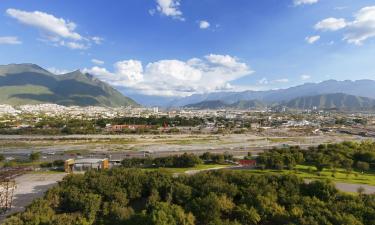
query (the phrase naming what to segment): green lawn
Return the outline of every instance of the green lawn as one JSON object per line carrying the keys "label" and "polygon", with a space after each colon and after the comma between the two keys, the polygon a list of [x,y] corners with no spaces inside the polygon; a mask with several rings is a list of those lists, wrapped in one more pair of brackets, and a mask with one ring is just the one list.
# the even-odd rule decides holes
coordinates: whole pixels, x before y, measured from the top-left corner
{"label": "green lawn", "polygon": [[194,167],[188,168],[145,168],[141,170],[151,171],[155,171],[158,170],[173,174],[176,173],[184,173],[188,171],[196,170],[200,171],[212,169],[217,168],[226,168],[232,165],[213,164],[202,164]]}
{"label": "green lawn", "polygon": [[349,174],[343,169],[336,169],[336,174],[330,169],[324,169],[322,172],[318,173],[315,167],[311,166],[301,165],[297,165],[295,170],[261,170],[257,169],[251,170],[245,170],[246,173],[259,174],[294,174],[304,179],[309,179],[313,180],[326,179],[336,182],[349,183],[360,184],[375,185],[375,173],[373,172],[364,173],[353,171]]}

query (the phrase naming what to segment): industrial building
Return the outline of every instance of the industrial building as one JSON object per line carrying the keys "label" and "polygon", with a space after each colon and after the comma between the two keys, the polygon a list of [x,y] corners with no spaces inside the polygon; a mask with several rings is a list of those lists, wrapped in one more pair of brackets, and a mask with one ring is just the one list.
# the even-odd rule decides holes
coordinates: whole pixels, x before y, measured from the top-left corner
{"label": "industrial building", "polygon": [[108,169],[109,167],[109,160],[107,159],[99,159],[91,158],[87,158],[85,159],[69,159],[65,161],[64,168],[65,172],[70,173],[77,171],[84,171],[93,170],[91,169],[99,170]]}

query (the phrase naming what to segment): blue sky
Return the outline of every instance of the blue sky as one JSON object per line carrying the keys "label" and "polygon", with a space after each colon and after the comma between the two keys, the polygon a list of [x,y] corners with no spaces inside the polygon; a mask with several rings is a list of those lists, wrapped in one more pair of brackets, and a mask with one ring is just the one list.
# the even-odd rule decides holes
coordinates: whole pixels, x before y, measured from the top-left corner
{"label": "blue sky", "polygon": [[237,0],[233,1],[221,0],[130,0],[117,1],[87,0],[63,1],[31,0],[2,0],[0,4],[0,64],[19,63],[28,62],[38,64],[58,73],[79,69],[88,72],[126,92],[168,96],[184,96],[196,93],[219,91],[237,91],[249,89],[257,90],[288,87],[308,82],[317,82],[329,79],[375,79],[375,2],[371,0]]}

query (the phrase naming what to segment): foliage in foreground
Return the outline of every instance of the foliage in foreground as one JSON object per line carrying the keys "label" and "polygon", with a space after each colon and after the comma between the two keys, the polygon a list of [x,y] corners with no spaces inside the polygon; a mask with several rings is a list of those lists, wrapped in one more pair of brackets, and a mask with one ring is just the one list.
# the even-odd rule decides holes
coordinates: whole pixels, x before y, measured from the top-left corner
{"label": "foliage in foreground", "polygon": [[175,177],[159,172],[146,172],[135,169],[116,168],[108,171],[89,172],[84,175],[69,175],[57,186],[49,190],[44,198],[34,201],[24,212],[8,218],[5,224],[10,225],[22,225],[26,224],[41,225],[89,224],[108,225],[124,224],[149,225],[215,225],[236,225],[240,224],[249,225],[257,224],[272,225],[291,225],[295,224],[308,225],[330,224],[335,225],[366,225],[375,224],[375,195],[362,195],[356,196],[339,193],[332,184],[318,181],[307,184],[294,176],[260,176],[243,173],[239,171],[217,171],[205,172],[190,176],[183,176]]}

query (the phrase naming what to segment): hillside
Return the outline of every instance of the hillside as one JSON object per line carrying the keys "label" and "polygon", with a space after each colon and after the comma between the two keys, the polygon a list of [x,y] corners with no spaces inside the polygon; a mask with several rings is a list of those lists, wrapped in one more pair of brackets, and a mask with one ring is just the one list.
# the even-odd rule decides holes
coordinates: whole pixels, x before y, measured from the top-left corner
{"label": "hillside", "polygon": [[299,97],[292,100],[283,105],[287,106],[289,108],[307,109],[311,109],[315,107],[319,109],[341,109],[354,110],[367,109],[371,109],[375,107],[375,99],[371,99],[369,98],[350,95],[339,93],[329,94],[303,97]]}
{"label": "hillside", "polygon": [[137,105],[137,103],[131,99],[122,95],[121,93],[105,83],[88,74],[84,74],[77,70],[73,72],[61,75],[55,75],[44,69],[34,64],[13,64],[9,65],[0,66],[0,104],[20,105],[27,104],[53,103],[63,105],[94,106],[107,106],[112,107]]}
{"label": "hillside", "polygon": [[287,107],[293,109],[311,109],[315,108],[320,109],[327,109],[350,110],[366,110],[375,108],[375,99],[368,98],[366,97],[362,97],[340,93],[336,93],[332,94],[326,94],[310,96],[298,97],[293,99],[289,101],[275,102],[272,104],[264,102],[257,100],[241,100],[231,104],[220,100],[204,101],[195,104],[191,104],[184,106],[185,108],[204,109],[243,109],[241,110],[250,109],[259,109],[263,108],[267,106],[278,106]]}
{"label": "hillside", "polygon": [[215,100],[213,101],[205,101],[194,104],[190,104],[183,107],[187,108],[202,109],[219,109],[229,107],[227,106],[229,105],[224,102],[219,100]]}
{"label": "hillside", "polygon": [[266,104],[258,100],[241,100],[229,105],[230,108],[243,109],[252,109],[263,108],[267,105]]}

